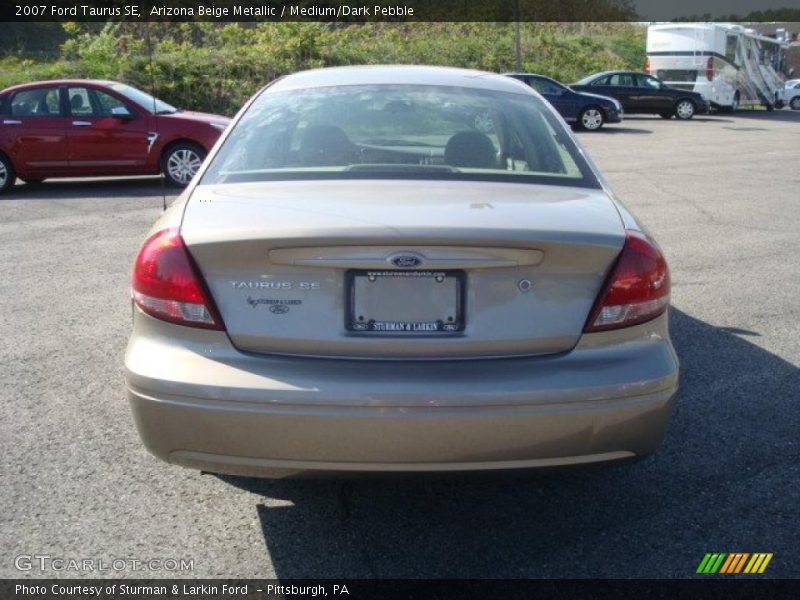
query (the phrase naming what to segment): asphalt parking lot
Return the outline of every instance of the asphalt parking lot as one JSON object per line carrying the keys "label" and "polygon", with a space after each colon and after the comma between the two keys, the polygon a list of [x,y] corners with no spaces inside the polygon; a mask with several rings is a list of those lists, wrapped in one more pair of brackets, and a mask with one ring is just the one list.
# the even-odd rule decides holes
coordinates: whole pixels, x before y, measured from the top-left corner
{"label": "asphalt parking lot", "polygon": [[162,209],[159,179],[52,181],[33,188],[21,183],[0,201],[0,532],[0,576],[175,576],[174,572],[19,572],[14,557],[35,554],[77,559],[192,558],[194,570],[178,575],[204,577],[379,577],[384,578],[691,577],[705,552],[774,552],[767,577],[800,577],[800,193],[800,112],[781,111],[771,114],[761,111],[695,118],[691,123],[641,117],[580,137],[620,197],[654,233],[670,261],[673,279],[672,333],[682,363],[681,390],[665,446],[651,458],[621,467],[485,476],[303,481],[274,481],[215,476],[168,465],[148,455],[139,442],[124,395],[122,359],[130,324],[128,273],[139,244]]}

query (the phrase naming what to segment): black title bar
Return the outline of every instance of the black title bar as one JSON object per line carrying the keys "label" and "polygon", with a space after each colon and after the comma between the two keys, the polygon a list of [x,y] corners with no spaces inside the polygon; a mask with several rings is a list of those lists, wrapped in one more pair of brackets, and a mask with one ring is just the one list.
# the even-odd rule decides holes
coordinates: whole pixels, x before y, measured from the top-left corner
{"label": "black title bar", "polygon": [[687,19],[710,20],[800,21],[800,0],[742,0],[732,3],[727,0],[676,0],[670,3],[659,0],[323,0],[316,1],[234,0],[104,0],[3,0],[0,4],[0,21],[15,22],[74,21],[209,21],[232,22],[267,21],[348,21],[352,22],[391,21],[413,22],[418,21],[644,21]]}

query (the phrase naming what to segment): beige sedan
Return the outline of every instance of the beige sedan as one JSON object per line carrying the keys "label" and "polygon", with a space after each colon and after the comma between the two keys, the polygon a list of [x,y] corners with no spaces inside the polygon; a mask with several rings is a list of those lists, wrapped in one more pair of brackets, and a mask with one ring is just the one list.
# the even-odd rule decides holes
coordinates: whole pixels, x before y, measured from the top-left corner
{"label": "beige sedan", "polygon": [[659,247],[616,199],[561,119],[538,94],[513,78],[441,67],[342,67],[303,72],[272,82],[248,103],[209,156],[197,177],[154,227],[138,254],[132,275],[133,329],[125,360],[128,395],[141,439],[152,453],[168,462],[215,472],[255,475],[278,475],[306,471],[431,471],[525,468],[601,462],[642,456],[655,451],[663,437],[677,388],[678,364],[668,333],[669,272]]}

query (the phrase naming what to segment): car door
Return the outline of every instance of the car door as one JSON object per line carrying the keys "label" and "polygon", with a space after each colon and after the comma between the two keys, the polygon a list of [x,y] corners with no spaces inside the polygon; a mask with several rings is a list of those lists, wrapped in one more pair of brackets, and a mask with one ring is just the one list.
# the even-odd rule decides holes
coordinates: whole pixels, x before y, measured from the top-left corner
{"label": "car door", "polygon": [[672,96],[663,88],[662,83],[657,79],[651,76],[643,75],[636,75],[640,101],[642,109],[658,113],[671,111],[673,102]]}
{"label": "car door", "polygon": [[[796,97],[800,96],[800,83],[797,83],[786,91],[786,96],[785,100],[790,103]],[[794,108],[794,106],[791,107]]]}
{"label": "car door", "polygon": [[59,89],[56,85],[25,89],[12,93],[2,117],[3,136],[3,144],[21,177],[53,176],[66,173],[68,165],[67,158],[66,119],[63,115],[63,109]]}
{"label": "car door", "polygon": [[146,118],[117,96],[105,90],[88,86],[68,86],[65,91],[69,116],[67,122],[68,156],[71,174],[99,175],[132,174],[144,172],[148,146]]}
{"label": "car door", "polygon": [[641,101],[640,94],[633,74],[629,73],[614,73],[608,77],[607,89],[611,91],[607,94],[617,99],[622,103],[624,109],[626,113],[641,112]]}
{"label": "car door", "polygon": [[526,83],[538,92],[555,107],[557,111],[567,120],[574,120],[577,116],[577,111],[576,104],[567,89],[544,77],[531,77],[527,78]]}

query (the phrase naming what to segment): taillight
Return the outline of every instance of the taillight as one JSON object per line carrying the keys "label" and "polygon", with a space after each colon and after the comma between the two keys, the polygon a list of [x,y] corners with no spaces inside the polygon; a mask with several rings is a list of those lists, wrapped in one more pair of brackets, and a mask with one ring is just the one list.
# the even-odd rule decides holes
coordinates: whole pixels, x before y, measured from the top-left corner
{"label": "taillight", "polygon": [[663,313],[669,305],[670,283],[669,271],[665,260],[658,248],[641,233],[628,231],[624,246],[609,277],[597,299],[584,329],[586,333],[626,327],[650,320]]}
{"label": "taillight", "polygon": [[220,330],[224,328],[222,321],[204,285],[202,278],[192,260],[177,229],[168,229],[157,232],[144,242],[135,261],[132,278],[132,292],[134,301],[141,310],[154,317],[183,325]]}
{"label": "taillight", "polygon": [[650,73],[650,59],[648,58],[646,58],[644,65],[644,72],[649,75]]}
{"label": "taillight", "polygon": [[713,81],[714,75],[714,57],[709,57],[707,61],[706,70],[706,77],[708,81]]}

